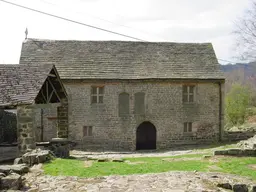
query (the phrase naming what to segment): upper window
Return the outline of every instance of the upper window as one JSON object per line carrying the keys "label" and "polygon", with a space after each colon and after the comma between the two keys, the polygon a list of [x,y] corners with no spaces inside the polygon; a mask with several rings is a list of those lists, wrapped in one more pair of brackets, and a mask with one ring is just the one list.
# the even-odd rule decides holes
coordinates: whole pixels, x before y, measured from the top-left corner
{"label": "upper window", "polygon": [[91,89],[91,103],[103,103],[104,87],[94,86],[92,86]]}
{"label": "upper window", "polygon": [[194,102],[194,98],[195,100],[194,95],[195,87],[196,86],[192,85],[187,86],[189,85],[184,85],[183,88],[183,103],[190,103]]}
{"label": "upper window", "polygon": [[137,93],[135,93],[135,103],[134,110],[135,114],[144,114],[145,112],[145,93],[141,92]]}
{"label": "upper window", "polygon": [[129,94],[127,93],[120,93],[119,96],[119,116],[124,116],[129,114]]}
{"label": "upper window", "polygon": [[191,133],[192,131],[192,122],[185,122],[184,125],[184,131],[183,129],[184,133]]}

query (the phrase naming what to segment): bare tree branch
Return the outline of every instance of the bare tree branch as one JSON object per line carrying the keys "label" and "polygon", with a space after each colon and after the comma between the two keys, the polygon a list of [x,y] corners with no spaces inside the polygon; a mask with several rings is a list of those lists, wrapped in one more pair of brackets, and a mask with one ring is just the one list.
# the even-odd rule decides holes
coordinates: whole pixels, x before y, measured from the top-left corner
{"label": "bare tree branch", "polygon": [[236,28],[235,29],[233,33],[234,34],[236,35],[237,39],[237,48],[242,56],[247,60],[250,60],[255,61],[256,59],[256,0],[251,0],[251,4],[250,8],[246,11],[243,17],[238,19],[235,23]]}

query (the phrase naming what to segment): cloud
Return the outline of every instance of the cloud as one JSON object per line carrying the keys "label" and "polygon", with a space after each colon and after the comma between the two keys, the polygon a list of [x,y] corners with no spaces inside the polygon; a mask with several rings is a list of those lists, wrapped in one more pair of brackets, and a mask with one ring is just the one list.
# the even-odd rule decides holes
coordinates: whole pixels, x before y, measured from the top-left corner
{"label": "cloud", "polygon": [[[250,0],[217,0],[213,1],[199,0],[134,0],[33,0],[11,0],[13,2],[51,13],[71,19],[132,36],[149,41],[169,41],[192,42],[212,42],[218,57],[226,59],[232,58],[233,54],[232,47],[234,39],[230,34],[233,29],[233,21],[244,12]],[[0,24],[1,29],[0,36],[0,63],[18,63],[20,54],[21,44],[25,37],[24,31],[28,26],[29,37],[33,38],[52,39],[67,39],[90,40],[132,40],[126,38],[72,23],[26,10],[0,2],[0,18],[2,18]]]}

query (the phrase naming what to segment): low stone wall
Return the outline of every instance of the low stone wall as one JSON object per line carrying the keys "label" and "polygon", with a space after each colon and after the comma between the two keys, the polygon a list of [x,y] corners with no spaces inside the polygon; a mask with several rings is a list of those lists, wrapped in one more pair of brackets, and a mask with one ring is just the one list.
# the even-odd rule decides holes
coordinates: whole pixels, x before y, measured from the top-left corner
{"label": "low stone wall", "polygon": [[0,165],[0,191],[34,191],[36,191],[32,189],[30,190],[30,186],[25,185],[25,179],[23,176],[34,168],[30,166],[43,163],[48,162],[53,159],[54,159],[54,157],[51,152],[51,151],[47,150],[43,150],[37,149],[26,153],[22,156],[20,158],[16,158],[13,165],[11,164],[7,165],[9,164]]}
{"label": "low stone wall", "polygon": [[222,150],[214,151],[214,155],[220,155],[235,156],[245,156],[256,157],[256,149],[228,149],[226,150]]}
{"label": "low stone wall", "polygon": [[17,157],[18,157],[19,153],[18,150],[18,146],[16,145],[3,145],[1,146],[0,147],[0,162],[9,160],[14,159]]}
{"label": "low stone wall", "polygon": [[57,157],[63,158],[67,158],[69,157],[69,153],[71,149],[75,146],[75,143],[65,138],[53,138],[51,141],[47,142],[39,142],[36,144],[37,148],[39,148],[43,150],[48,150],[52,151],[53,154]]}
{"label": "low stone wall", "polygon": [[252,131],[253,132],[245,131],[228,131],[224,132],[224,135],[223,140],[226,141],[237,141],[246,140],[254,136],[256,133]]}

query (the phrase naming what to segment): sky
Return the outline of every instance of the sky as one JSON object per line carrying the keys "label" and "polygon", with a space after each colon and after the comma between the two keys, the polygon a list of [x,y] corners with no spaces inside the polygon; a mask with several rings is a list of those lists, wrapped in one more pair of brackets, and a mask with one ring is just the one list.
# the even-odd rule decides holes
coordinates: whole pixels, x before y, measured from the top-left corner
{"label": "sky", "polygon": [[[223,60],[234,62],[239,62],[235,44],[235,37],[233,33],[236,20],[243,15],[245,11],[250,5],[250,0],[146,0],[45,0],[6,0],[8,1],[80,22],[138,38],[147,41],[188,42],[211,42],[213,46],[220,63],[227,64]],[[19,60],[22,43],[25,39],[25,30],[28,29],[28,38],[66,40],[118,40],[135,41],[135,40],[94,29],[34,12],[7,4],[0,0],[0,63],[5,64],[18,64]]]}

